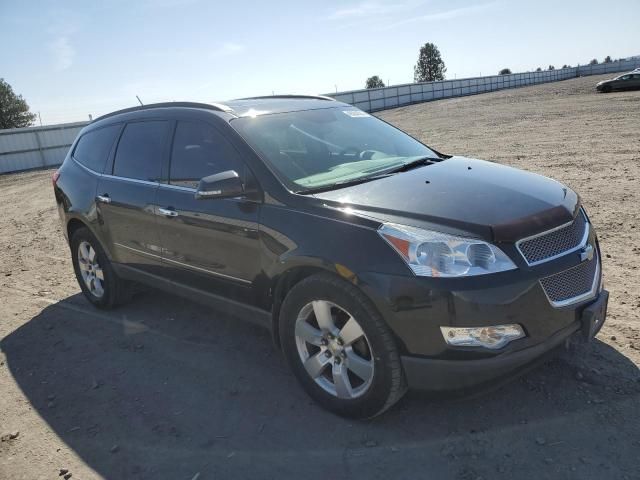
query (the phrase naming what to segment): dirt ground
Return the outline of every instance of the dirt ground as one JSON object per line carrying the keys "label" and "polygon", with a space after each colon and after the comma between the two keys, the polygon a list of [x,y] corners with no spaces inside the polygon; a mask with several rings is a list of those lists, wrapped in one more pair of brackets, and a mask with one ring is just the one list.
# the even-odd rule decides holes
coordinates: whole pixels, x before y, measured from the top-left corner
{"label": "dirt ground", "polygon": [[111,312],[97,312],[79,294],[66,245],[61,234],[50,182],[50,170],[0,176],[0,385],[0,479],[94,478],[175,479],[251,478],[449,478],[468,480],[503,478],[640,479],[640,226],[640,92],[595,94],[596,76],[556,83],[422,104],[380,113],[383,117],[441,151],[497,161],[554,177],[578,191],[600,235],[607,289],[611,292],[609,319],[594,343],[574,345],[526,375],[494,391],[470,398],[437,399],[411,394],[385,415],[370,421],[355,422],[337,418],[314,405],[297,385],[266,331],[167,294],[150,292],[137,297],[131,304]]}

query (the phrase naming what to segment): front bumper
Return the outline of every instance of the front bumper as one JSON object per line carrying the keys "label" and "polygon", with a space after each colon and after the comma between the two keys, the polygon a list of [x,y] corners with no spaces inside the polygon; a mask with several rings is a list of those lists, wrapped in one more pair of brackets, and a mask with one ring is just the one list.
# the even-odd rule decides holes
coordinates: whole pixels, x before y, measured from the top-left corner
{"label": "front bumper", "polygon": [[[515,246],[501,245],[504,251],[517,262],[518,269],[493,275],[453,279],[385,275],[371,272],[359,276],[360,286],[375,304],[396,337],[409,386],[415,389],[430,390],[455,390],[479,385],[520,371],[580,330],[588,337],[592,337],[601,328],[606,312],[608,293],[602,289],[602,274],[601,257],[595,233],[592,229],[587,242],[595,248],[595,255],[590,258],[584,256],[582,251],[573,251],[553,260],[532,266],[526,265]],[[440,327],[481,327],[518,323],[527,335],[497,350],[478,347],[450,346],[444,339]]]}
{"label": "front bumper", "polygon": [[571,336],[580,331],[585,340],[589,340],[597,334],[605,321],[608,298],[608,292],[604,289],[590,304],[580,310],[579,318],[555,333],[544,341],[520,350],[509,350],[490,358],[465,360],[454,360],[430,359],[406,355],[401,357],[407,381],[410,388],[418,390],[435,391],[460,390],[479,386],[488,382],[506,378],[517,374],[550,351],[563,344]]}

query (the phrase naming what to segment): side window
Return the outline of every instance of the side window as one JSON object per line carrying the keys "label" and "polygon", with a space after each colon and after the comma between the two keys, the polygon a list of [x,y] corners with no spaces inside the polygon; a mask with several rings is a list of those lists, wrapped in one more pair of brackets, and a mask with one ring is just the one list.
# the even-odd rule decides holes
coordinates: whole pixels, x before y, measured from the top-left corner
{"label": "side window", "polygon": [[152,121],[134,122],[126,125],[117,147],[113,174],[117,176],[149,181],[157,181],[161,175],[161,168],[168,130],[168,121]]}
{"label": "side window", "polygon": [[213,127],[207,124],[199,122],[180,121],[177,125],[173,142],[169,176],[169,184],[197,189],[199,181],[204,177],[229,170],[235,170],[242,176],[244,171],[243,164],[236,151],[226,139]]}
{"label": "side window", "polygon": [[73,158],[86,167],[98,173],[103,173],[104,168],[115,139],[121,125],[112,125],[88,132],[81,137],[76,146],[73,153]]}

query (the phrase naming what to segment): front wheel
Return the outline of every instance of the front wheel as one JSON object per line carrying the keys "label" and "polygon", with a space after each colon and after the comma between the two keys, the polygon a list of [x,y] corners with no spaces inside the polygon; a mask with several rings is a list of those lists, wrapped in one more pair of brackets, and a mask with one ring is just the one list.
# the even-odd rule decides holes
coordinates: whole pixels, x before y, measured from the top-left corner
{"label": "front wheel", "polygon": [[280,317],[280,336],[285,356],[294,373],[308,394],[323,407],[340,415],[356,418],[366,418],[379,415],[399,400],[406,390],[406,386],[398,352],[392,334],[383,319],[365,295],[353,285],[337,277],[327,274],[318,274],[301,281],[289,292],[282,306]]}

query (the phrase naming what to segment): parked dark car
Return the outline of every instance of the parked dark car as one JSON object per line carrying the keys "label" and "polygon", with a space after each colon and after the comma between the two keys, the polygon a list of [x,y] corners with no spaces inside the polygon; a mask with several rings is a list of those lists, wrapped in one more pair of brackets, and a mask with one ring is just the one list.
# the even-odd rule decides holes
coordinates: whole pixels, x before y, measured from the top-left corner
{"label": "parked dark car", "polygon": [[86,298],[99,308],[112,308],[128,299],[135,281],[212,304],[221,311],[266,322],[295,375],[310,396],[332,412],[351,417],[372,417],[392,406],[409,387],[432,391],[468,389],[515,374],[577,333],[588,339],[596,334],[605,320],[608,294],[602,287],[599,241],[578,195],[566,186],[542,176],[488,162],[439,153],[392,126],[352,106],[322,97],[287,96],[236,100],[222,105],[179,103],[150,105],[116,112],[97,119],[82,130],[53,180],[55,195],[78,282]]}
{"label": "parked dark car", "polygon": [[620,75],[612,79],[599,82],[596,86],[597,91],[607,93],[616,90],[627,90],[640,89],[640,71],[634,71]]}

